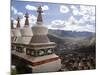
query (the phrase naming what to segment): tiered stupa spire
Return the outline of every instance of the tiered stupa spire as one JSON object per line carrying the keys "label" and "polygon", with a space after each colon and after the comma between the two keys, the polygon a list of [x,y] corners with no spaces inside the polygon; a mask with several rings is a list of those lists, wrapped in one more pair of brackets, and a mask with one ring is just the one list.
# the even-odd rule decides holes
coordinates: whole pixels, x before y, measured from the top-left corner
{"label": "tiered stupa spire", "polygon": [[40,5],[37,10],[38,14],[37,19],[37,24],[41,24],[40,25],[43,23],[42,14],[43,13],[42,8]]}
{"label": "tiered stupa spire", "polygon": [[33,35],[32,30],[29,25],[29,21],[28,17],[29,19],[29,14],[27,12],[24,17],[26,18],[25,21],[24,26],[25,27],[21,28],[20,32],[21,30],[21,35],[22,35],[20,39],[19,43],[24,44],[29,44],[31,39]]}
{"label": "tiered stupa spire", "polygon": [[11,22],[11,29],[14,29],[13,24],[14,24],[12,19]]}
{"label": "tiered stupa spire", "polygon": [[25,24],[23,25],[28,26],[29,26],[29,19],[28,21],[29,16],[27,12],[25,15],[26,21],[25,19]]}
{"label": "tiered stupa spire", "polygon": [[20,18],[18,16],[17,20],[17,24],[16,28],[20,28]]}
{"label": "tiered stupa spire", "polygon": [[49,38],[47,36],[48,32],[48,28],[43,25],[42,12],[43,14],[42,7],[40,5],[37,10],[37,14],[38,13],[36,25],[32,27],[32,32],[33,30],[34,35],[31,40],[31,43],[46,43],[50,42]]}

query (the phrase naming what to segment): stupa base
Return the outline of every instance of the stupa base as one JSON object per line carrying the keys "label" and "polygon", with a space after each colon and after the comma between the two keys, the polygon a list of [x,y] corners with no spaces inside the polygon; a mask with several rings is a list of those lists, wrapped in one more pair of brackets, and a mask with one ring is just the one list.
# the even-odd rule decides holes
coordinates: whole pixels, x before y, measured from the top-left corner
{"label": "stupa base", "polygon": [[[43,73],[43,72],[57,72],[58,70],[61,69],[61,59],[58,58],[55,58],[55,57],[51,59],[46,59],[46,60],[40,61],[41,64],[35,66],[35,65],[34,66],[29,66],[30,68],[32,68],[32,73]],[[43,61],[45,61],[43,62]],[[45,63],[44,63],[45,62]]]}
{"label": "stupa base", "polygon": [[60,57],[55,54],[52,54],[38,57],[33,57],[29,55],[24,54],[26,53],[21,53],[14,51],[12,51],[12,54],[18,58],[22,59],[18,61],[22,61],[22,60],[27,63],[28,67],[31,68],[33,73],[37,73],[50,72],[56,72],[61,69],[61,59],[59,58]]}

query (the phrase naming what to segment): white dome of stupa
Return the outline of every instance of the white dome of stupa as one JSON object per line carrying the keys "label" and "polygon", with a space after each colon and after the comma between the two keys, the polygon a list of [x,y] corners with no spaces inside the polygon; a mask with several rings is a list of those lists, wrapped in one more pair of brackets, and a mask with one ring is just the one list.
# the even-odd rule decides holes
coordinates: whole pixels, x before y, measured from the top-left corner
{"label": "white dome of stupa", "polygon": [[14,36],[19,37],[21,37],[20,26],[20,18],[18,16],[17,20],[17,24],[16,27],[13,32],[14,34]]}
{"label": "white dome of stupa", "polygon": [[28,19],[29,17],[27,12],[25,15],[26,21],[25,19],[25,24],[23,25],[25,25],[21,30],[22,37],[23,36],[33,36],[33,34],[32,30],[29,26],[29,20]]}
{"label": "white dome of stupa", "polygon": [[31,28],[29,27],[23,27],[25,28],[21,29],[21,32],[22,36],[33,36],[33,33]]}
{"label": "white dome of stupa", "polygon": [[34,35],[47,35],[48,33],[48,28],[42,25],[34,25],[36,26],[32,27],[32,32],[33,30]]}
{"label": "white dome of stupa", "polygon": [[26,20],[25,21],[24,27],[20,30],[22,36],[20,37],[19,42],[19,43],[24,44],[29,44],[30,41],[33,35],[32,29],[29,27],[28,14],[27,12],[25,15]]}
{"label": "white dome of stupa", "polygon": [[31,43],[46,43],[50,42],[50,41],[47,35],[48,33],[48,28],[43,25],[42,14],[43,11],[42,10],[41,6],[40,6],[37,11],[38,13],[36,25],[32,27],[33,34],[34,34],[30,42]]}
{"label": "white dome of stupa", "polygon": [[14,36],[19,37],[21,37],[21,33],[19,27],[18,29],[16,28],[13,33],[14,33]]}

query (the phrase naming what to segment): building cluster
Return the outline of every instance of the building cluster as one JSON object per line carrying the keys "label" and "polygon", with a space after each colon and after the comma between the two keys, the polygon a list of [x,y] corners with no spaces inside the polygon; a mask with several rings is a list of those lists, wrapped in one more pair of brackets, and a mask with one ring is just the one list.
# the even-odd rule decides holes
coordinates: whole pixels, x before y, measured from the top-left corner
{"label": "building cluster", "polygon": [[43,12],[41,6],[39,6],[37,10],[37,14],[38,13],[36,25],[31,28],[30,29],[29,22],[28,17],[29,19],[28,13],[25,14],[25,19],[26,17],[24,26],[21,30],[20,25],[20,19],[18,16],[17,20],[17,24],[15,29],[13,26],[13,21],[11,21],[11,48],[12,52],[11,50],[12,55],[18,58],[20,58],[24,60],[23,62],[27,62],[30,68],[32,68],[32,72],[47,72],[58,71],[61,67],[61,60],[54,52],[54,48],[56,47],[56,43],[54,42],[50,42],[50,41],[47,35],[48,33],[48,28],[43,25],[42,12]]}
{"label": "building cluster", "polygon": [[74,53],[72,54],[71,53],[67,54],[64,58],[63,56],[63,66],[61,70],[62,71],[69,71],[80,70],[84,70],[95,69],[96,67],[96,65],[95,60],[96,62],[95,55],[93,54],[86,54],[78,53]]}

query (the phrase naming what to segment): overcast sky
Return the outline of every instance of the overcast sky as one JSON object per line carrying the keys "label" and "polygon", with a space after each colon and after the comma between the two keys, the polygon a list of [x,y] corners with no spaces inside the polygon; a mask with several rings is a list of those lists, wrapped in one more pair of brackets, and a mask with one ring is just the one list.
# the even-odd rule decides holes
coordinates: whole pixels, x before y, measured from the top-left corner
{"label": "overcast sky", "polygon": [[14,21],[14,24],[16,24],[16,20],[17,16],[19,16],[21,20],[21,26],[23,27],[25,20],[24,15],[27,11],[29,14],[29,18],[30,26],[31,26],[35,25],[36,21],[37,14],[36,9],[37,11],[37,7],[41,5],[43,10],[44,11],[42,15],[43,15],[43,19],[44,25],[51,29],[55,29],[64,30],[69,31],[67,30],[76,31],[84,31],[95,32],[95,25],[96,27],[95,23],[96,25],[95,20],[95,6],[84,5],[80,5],[66,4],[51,3],[39,2],[30,2],[24,1],[26,2],[20,1],[12,0],[11,11],[11,19],[15,20]]}

